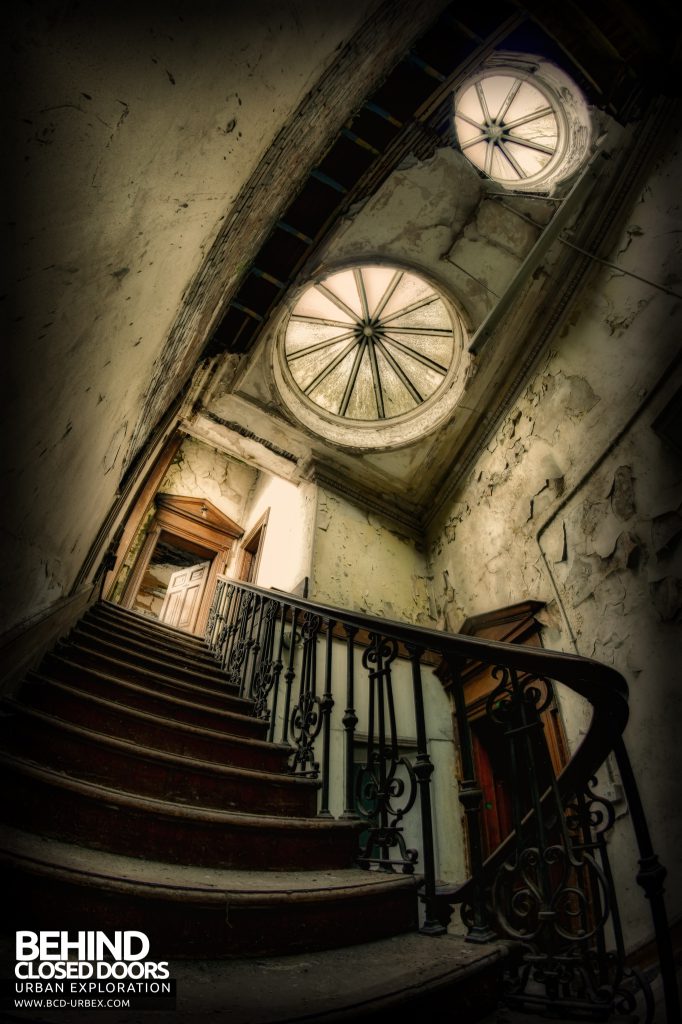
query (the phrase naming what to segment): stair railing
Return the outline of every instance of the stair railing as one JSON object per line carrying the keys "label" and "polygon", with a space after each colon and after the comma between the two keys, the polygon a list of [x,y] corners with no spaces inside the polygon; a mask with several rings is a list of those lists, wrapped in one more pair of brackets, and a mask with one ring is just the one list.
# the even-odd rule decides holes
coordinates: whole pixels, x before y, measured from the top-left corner
{"label": "stair railing", "polygon": [[[359,821],[358,864],[368,870],[422,874],[423,933],[436,936],[446,932],[453,904],[460,903],[470,942],[510,939],[521,952],[506,974],[506,1001],[512,1005],[602,1021],[611,1013],[631,1013],[642,1001],[645,1024],[653,1020],[654,1004],[649,984],[628,964],[606,839],[615,821],[614,806],[596,791],[598,772],[608,755],[615,754],[640,854],[637,879],[651,905],[668,1024],[679,1021],[679,999],[663,894],[665,871],[653,850],[644,811],[622,737],[628,716],[627,684],[613,668],[579,656],[441,632],[318,604],[292,595],[220,578],[208,622],[207,639],[240,695],[253,701],[253,713],[268,722],[268,738],[290,746],[290,772],[320,781],[320,815],[329,816],[332,795],[344,818]],[[445,664],[453,697],[460,773],[459,798],[464,812],[470,879],[451,887],[437,881],[432,792],[434,765],[431,757],[424,690],[435,664]],[[484,862],[481,831],[482,791],[476,776],[473,745],[462,676],[471,663],[489,667],[497,683],[486,700],[486,717],[505,743],[512,796],[512,830],[496,851]],[[584,738],[560,776],[553,776],[541,715],[553,700],[557,681],[590,703],[592,716]],[[343,730],[342,765],[334,753],[333,722]],[[416,814],[420,837],[414,843]]]}

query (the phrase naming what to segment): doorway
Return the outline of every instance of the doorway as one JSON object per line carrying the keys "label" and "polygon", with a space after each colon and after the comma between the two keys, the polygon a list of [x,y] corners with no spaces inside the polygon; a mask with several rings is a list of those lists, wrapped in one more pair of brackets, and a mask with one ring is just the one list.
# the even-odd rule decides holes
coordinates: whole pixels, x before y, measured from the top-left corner
{"label": "doorway", "polygon": [[243,529],[208,501],[196,498],[157,493],[155,500],[155,512],[147,526],[139,552],[124,588],[120,603],[125,607],[191,633],[202,634],[205,629],[218,576],[225,571],[232,544],[243,535]]}
{"label": "doorway", "polygon": [[133,610],[177,628],[189,631],[194,630],[215,553],[198,545],[194,545],[163,532],[159,537],[143,576],[132,606]]}

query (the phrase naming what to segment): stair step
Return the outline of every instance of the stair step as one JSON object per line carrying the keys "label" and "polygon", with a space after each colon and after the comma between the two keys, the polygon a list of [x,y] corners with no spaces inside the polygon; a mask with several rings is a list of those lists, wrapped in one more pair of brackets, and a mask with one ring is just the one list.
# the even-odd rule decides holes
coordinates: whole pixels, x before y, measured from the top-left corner
{"label": "stair step", "polygon": [[29,708],[16,701],[7,701],[4,706],[7,712],[0,721],[0,736],[7,751],[49,768],[69,773],[73,777],[116,788],[127,793],[186,804],[256,814],[311,816],[316,813],[318,783],[309,779],[278,773],[268,773],[210,762],[143,746],[82,727]]}
{"label": "stair step", "polygon": [[363,919],[363,937],[370,941],[417,927],[417,877],[365,871],[355,868],[333,871],[264,872],[211,869],[140,860],[86,849],[8,829],[0,841],[0,862],[11,879],[16,909],[12,916],[22,928],[41,929],[145,930],[156,956],[163,959],[173,956],[260,956],[331,948],[355,941],[359,914]]}
{"label": "stair step", "polygon": [[76,649],[88,655],[91,663],[93,658],[124,667],[127,674],[137,677],[141,675],[173,679],[206,689],[221,695],[228,691],[237,696],[236,688],[227,683],[226,677],[219,669],[213,668],[208,672],[191,666],[183,666],[176,662],[169,662],[164,658],[151,653],[146,653],[120,645],[92,634],[79,626],[72,630],[67,641],[63,641],[58,647],[62,650]]}
{"label": "stair step", "polygon": [[1,754],[0,763],[6,771],[3,820],[20,829],[30,830],[38,821],[43,835],[92,848],[143,858],[201,866],[258,870],[334,869],[352,867],[362,823],[313,817],[309,818],[249,814],[183,804],[128,793],[96,783],[80,780],[9,754]]}
{"label": "stair step", "polygon": [[122,649],[150,656],[168,665],[176,665],[185,669],[189,668],[200,672],[208,678],[214,677],[220,683],[225,684],[226,678],[221,666],[209,651],[192,651],[164,642],[104,623],[100,619],[90,618],[86,615],[76,626],[77,634],[86,634]]}
{"label": "stair step", "polygon": [[109,621],[142,631],[148,632],[156,638],[165,638],[179,645],[204,651],[208,650],[204,637],[181,630],[175,628],[150,617],[109,602],[103,601],[91,606],[89,611]]}
{"label": "stair step", "polygon": [[224,694],[177,679],[129,667],[117,660],[99,657],[93,653],[76,647],[60,647],[59,653],[48,653],[40,667],[40,673],[78,687],[92,678],[98,679],[104,677],[121,684],[134,685],[153,696],[157,694],[173,696],[219,711],[228,710],[236,714],[250,715],[254,706],[252,701],[236,696],[233,689],[226,690]]}
{"label": "stair step", "polygon": [[[44,660],[39,673],[30,673],[29,681],[40,678],[46,681],[56,681],[78,690],[108,699],[126,706],[168,717],[178,716],[190,724],[213,729],[233,735],[263,738],[267,730],[267,723],[250,715],[252,703],[228,697],[224,700],[225,709],[207,703],[199,697],[195,699],[194,693],[181,686],[167,687],[162,691],[115,677],[106,672],[88,668],[51,654]],[[242,710],[233,710],[236,706]]]}
{"label": "stair step", "polygon": [[103,604],[96,604],[91,606],[80,621],[95,624],[122,636],[149,639],[157,645],[198,658],[204,658],[217,664],[218,660],[204,638],[176,631],[168,632],[163,625],[145,617],[121,615],[116,607]]}
{"label": "stair step", "polygon": [[[134,743],[210,761],[253,769],[257,771],[281,772],[285,770],[290,750],[288,746],[246,737],[226,734],[226,729],[196,726],[177,718],[178,711],[184,711],[171,703],[165,709],[167,717],[137,709],[101,696],[32,674],[22,685],[19,696],[23,704],[61,719],[100,732],[126,739]],[[217,724],[229,726],[229,722]]]}

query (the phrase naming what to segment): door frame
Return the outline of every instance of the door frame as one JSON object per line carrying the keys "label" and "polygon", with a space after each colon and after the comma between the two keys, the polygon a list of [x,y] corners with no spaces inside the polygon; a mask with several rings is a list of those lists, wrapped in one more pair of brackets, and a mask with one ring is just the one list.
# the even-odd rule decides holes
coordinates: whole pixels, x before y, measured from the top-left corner
{"label": "door frame", "polygon": [[143,579],[162,534],[169,541],[187,541],[207,550],[212,559],[199,611],[193,632],[200,635],[205,629],[218,576],[224,573],[233,543],[244,535],[244,529],[215,507],[208,499],[157,493],[155,500],[156,511],[149,525],[146,537],[127,582],[120,603],[122,607],[132,609]]}

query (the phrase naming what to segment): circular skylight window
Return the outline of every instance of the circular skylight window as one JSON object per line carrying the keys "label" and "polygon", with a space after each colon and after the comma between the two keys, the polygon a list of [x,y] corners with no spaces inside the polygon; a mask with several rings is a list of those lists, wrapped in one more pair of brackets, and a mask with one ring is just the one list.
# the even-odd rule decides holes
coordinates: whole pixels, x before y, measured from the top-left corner
{"label": "circular skylight window", "polygon": [[546,189],[556,181],[567,177],[584,157],[589,133],[589,120],[584,103],[574,87],[560,69],[544,63],[531,66],[529,58],[526,64],[504,66],[496,63],[467,82],[455,97],[454,122],[460,149],[478,170],[509,188],[523,190]]}
{"label": "circular skylight window", "polygon": [[393,446],[411,439],[426,427],[419,412],[432,409],[437,420],[441,400],[452,395],[463,345],[464,330],[460,316],[434,285],[412,271],[381,265],[366,265],[336,272],[306,287],[295,302],[280,335],[278,386],[290,406],[304,423],[333,440],[363,447]]}

